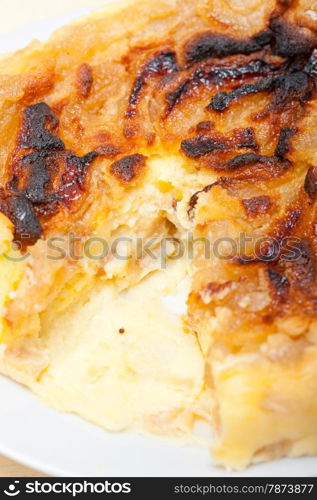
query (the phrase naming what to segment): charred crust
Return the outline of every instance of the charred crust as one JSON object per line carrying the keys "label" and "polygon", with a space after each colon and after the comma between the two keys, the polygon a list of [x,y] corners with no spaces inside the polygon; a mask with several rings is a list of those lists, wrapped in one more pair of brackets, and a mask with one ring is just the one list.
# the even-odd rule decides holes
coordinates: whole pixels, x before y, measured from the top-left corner
{"label": "charred crust", "polygon": [[136,154],[127,156],[113,163],[110,168],[110,172],[122,182],[125,184],[129,183],[137,177],[140,172],[144,167],[146,162],[146,157],[140,154]]}
{"label": "charred crust", "polygon": [[283,171],[290,167],[290,162],[287,160],[278,158],[274,156],[268,156],[262,155],[255,153],[245,153],[236,156],[223,165],[219,166],[218,170],[233,171],[239,170],[246,167],[250,166],[257,165],[263,166],[269,169],[274,174],[279,175],[281,171]]}
{"label": "charred crust", "polygon": [[49,106],[43,102],[28,107],[24,110],[22,120],[22,125],[17,146],[21,149],[52,150],[60,150],[64,149],[64,143],[57,137],[52,134],[57,128],[59,123],[58,118],[54,115]]}
{"label": "charred crust", "polygon": [[281,249],[281,242],[277,239],[273,239],[269,236],[267,239],[259,240],[257,247],[256,254],[254,255],[241,255],[235,258],[231,261],[235,264],[242,265],[250,265],[264,263],[273,263],[277,261],[279,257]]}
{"label": "charred crust", "polygon": [[204,64],[197,68],[175,89],[167,94],[166,99],[165,98],[167,105],[164,116],[168,116],[177,104],[181,103],[185,98],[191,95],[194,90],[201,86],[207,87],[213,84],[221,85],[226,81],[233,81],[242,79],[253,76],[264,76],[270,74],[278,68],[260,59],[256,59],[246,63],[234,66],[219,65],[211,62]]}
{"label": "charred crust", "polygon": [[304,183],[304,189],[307,194],[311,200],[315,200],[317,196],[317,171],[316,167],[310,167],[307,172]]}
{"label": "charred crust", "polygon": [[54,157],[46,153],[36,152],[23,156],[20,160],[21,177],[23,180],[23,173],[25,178],[25,185],[20,188],[28,200],[34,203],[45,203],[47,199],[46,189],[50,183],[51,179],[50,170],[50,166],[54,161]]}
{"label": "charred crust", "polygon": [[243,54],[247,55],[259,51],[264,47],[269,44],[272,38],[273,34],[270,30],[265,30],[250,38],[245,39],[237,38],[223,34],[211,32],[207,32],[197,35],[186,43],[184,47],[184,56],[185,66],[189,67],[206,59],[211,58],[221,58],[232,55],[239,54]]}
{"label": "charred crust", "polygon": [[[196,127],[196,137],[186,138],[181,142],[181,150],[187,156],[216,171],[228,171],[228,179],[249,183],[271,179],[284,173],[292,164],[286,159],[291,147],[291,139],[298,130],[291,125],[303,114],[306,102],[313,97],[317,85],[317,36],[307,28],[293,24],[280,17],[281,9],[272,16],[268,29],[248,38],[240,38],[210,31],[198,34],[184,44],[182,56],[184,67],[180,68],[174,51],[169,49],[153,51],[136,73],[130,94],[123,127],[126,143],[132,144],[120,149],[112,145],[110,136],[98,142],[98,149],[79,158],[71,151],[67,151],[58,133],[59,121],[48,105],[42,102],[27,107],[23,112],[16,148],[11,158],[9,180],[0,195],[0,208],[15,224],[15,240],[21,240],[29,233],[29,243],[41,238],[43,218],[47,219],[57,212],[61,205],[68,207],[81,196],[84,191],[89,166],[98,155],[114,159],[109,171],[124,184],[129,184],[138,176],[145,164],[145,157],[137,154],[120,158],[134,149],[139,140],[140,131],[139,122],[132,120],[138,111],[138,106],[144,93],[159,81],[154,90],[165,100],[160,118],[164,118],[187,97],[195,97],[201,87],[211,89],[210,96],[217,91],[208,108],[220,113],[246,96],[264,92],[272,94],[266,110],[276,114],[286,108],[287,113],[278,121],[275,116],[269,117],[273,136],[277,137],[277,128],[291,122],[289,128],[281,128],[273,156],[260,155],[253,128],[235,130],[228,136],[218,133],[211,122],[205,121]],[[305,288],[314,278],[314,263],[308,241],[301,243],[299,261],[286,265],[289,281]],[[89,98],[93,83],[93,74],[90,66],[84,62],[78,67],[73,85],[81,98]],[[285,235],[292,234],[301,216],[296,204],[274,227],[276,238],[280,241]],[[21,102],[34,103],[37,95],[46,93],[54,84],[54,73],[38,82],[32,81],[26,86]],[[258,196],[240,200],[249,217],[267,213],[273,205],[269,196]],[[304,189],[311,201],[317,199],[317,175],[314,167],[310,167],[305,178]],[[226,187],[225,177],[197,192],[190,199],[188,213],[191,217],[201,193],[207,193],[215,185]],[[286,278],[275,270],[269,269],[268,274],[275,290]],[[242,256],[237,259],[243,264],[263,262],[263,258]],[[250,117],[254,122],[260,117],[260,113]],[[289,120],[294,104],[294,119]],[[253,151],[241,154],[240,148]],[[300,189],[301,201],[306,198]],[[153,136],[148,132],[148,144]],[[57,113],[63,108],[57,105]],[[143,53],[139,47],[137,53]]]}
{"label": "charred crust", "polygon": [[316,273],[315,272],[315,259],[308,240],[304,238],[293,244],[289,249],[291,251],[285,260],[285,262],[288,278],[292,286],[298,289],[302,292],[305,293],[309,292],[315,280]]}
{"label": "charred crust", "polygon": [[133,118],[137,111],[137,107],[142,91],[148,80],[154,76],[164,76],[179,71],[179,69],[175,52],[170,50],[164,50],[159,53],[153,55],[151,59],[141,68],[134,82],[132,90],[129,97],[128,107],[126,113],[126,118]]}
{"label": "charred crust", "polygon": [[142,89],[145,84],[145,79],[141,77],[137,77],[135,81],[129,99],[128,110],[127,108],[126,116],[129,118],[133,117],[136,113],[137,105],[141,92]]}
{"label": "charred crust", "polygon": [[60,204],[68,205],[72,201],[77,200],[84,188],[84,182],[87,172],[87,168],[98,154],[94,151],[82,157],[77,157],[72,151],[65,151],[64,143],[52,133],[58,128],[58,119],[46,103],[39,103],[26,108],[23,112],[21,128],[17,140],[17,148],[11,163],[11,177],[6,186],[0,208],[10,219],[15,227],[15,240],[20,241],[25,245],[34,244],[42,235],[41,217],[48,218],[55,214]]}
{"label": "charred crust", "polygon": [[281,241],[291,235],[296,227],[302,215],[302,210],[298,208],[292,208],[286,212],[285,216],[278,220],[275,226],[272,236],[279,241]]}
{"label": "charred crust", "polygon": [[270,291],[274,302],[280,303],[286,300],[289,293],[290,284],[287,278],[276,271],[276,270],[268,268],[266,271],[269,284]]}
{"label": "charred crust", "polygon": [[235,145],[238,149],[242,149],[246,148],[247,149],[258,150],[258,146],[255,135],[254,130],[252,127],[246,127],[248,128],[236,129],[234,132],[234,141]]}
{"label": "charred crust", "polygon": [[312,32],[307,29],[299,27],[288,22],[281,17],[270,20],[270,28],[274,35],[274,45],[273,52],[277,55],[286,58],[298,55],[305,55],[310,54],[317,45],[317,37]]}
{"label": "charred crust", "polygon": [[92,69],[90,65],[86,63],[82,63],[79,67],[77,71],[76,78],[76,84],[77,90],[79,95],[84,98],[88,98],[90,94],[92,88],[93,82],[93,74]]}
{"label": "charred crust", "polygon": [[270,209],[272,206],[272,202],[269,196],[268,196],[262,195],[264,196],[260,196],[242,200],[242,203],[246,211],[248,216],[253,217],[258,215],[267,213]]}
{"label": "charred crust", "polygon": [[310,83],[308,75],[302,71],[298,71],[282,77],[277,80],[276,85],[276,91],[273,97],[269,108],[273,111],[278,111],[283,109],[284,105],[291,101],[296,100],[303,103],[308,101],[311,95],[310,90]]}
{"label": "charred crust", "polygon": [[96,151],[93,151],[81,157],[78,157],[71,152],[67,153],[64,159],[65,170],[61,177],[60,187],[56,193],[59,201],[67,205],[79,198],[80,193],[84,191],[84,183],[87,173],[87,169],[89,166],[98,155]]}
{"label": "charred crust", "polygon": [[245,84],[229,92],[222,91],[214,95],[207,109],[212,109],[213,111],[222,112],[228,108],[232,102],[237,101],[245,96],[263,92],[270,92],[277,91],[272,102],[272,108],[279,108],[287,102],[293,99],[303,97],[308,92],[309,83],[307,74],[301,71],[297,71],[288,75],[282,75],[271,77],[262,78],[254,83]]}
{"label": "charred crust", "polygon": [[317,50],[315,49],[311,55],[309,59],[305,68],[306,73],[310,75],[315,81],[315,85],[316,85],[317,79]]}
{"label": "charred crust", "polygon": [[183,100],[183,99],[187,94],[189,92],[193,85],[193,83],[191,79],[187,79],[179,85],[176,89],[171,92],[168,93],[166,97],[166,101],[167,105],[165,112],[165,117],[169,115],[176,105]]}
{"label": "charred crust", "polygon": [[179,71],[179,67],[177,63],[177,59],[175,51],[170,50],[165,50],[160,53],[155,55],[146,65],[144,69],[142,74],[145,78],[151,75],[163,75],[173,73]]}
{"label": "charred crust", "polygon": [[211,153],[218,153],[240,149],[250,149],[257,150],[258,146],[255,137],[253,128],[249,127],[250,128],[238,129],[234,129],[231,135],[227,137],[220,133],[212,130],[210,134],[199,134],[192,138],[182,141],[181,146],[181,151],[188,157],[196,160]]}
{"label": "charred crust", "polygon": [[290,142],[291,138],[295,135],[297,131],[297,127],[292,127],[290,128],[283,128],[280,132],[277,145],[275,151],[275,155],[279,157],[283,157],[290,152]]}
{"label": "charred crust", "polygon": [[119,155],[121,151],[120,148],[110,143],[97,147],[95,150],[96,152],[99,156],[103,156],[107,158],[114,158]]}
{"label": "charred crust", "polygon": [[273,90],[276,79],[271,77],[267,77],[260,80],[255,83],[247,84],[241,86],[229,92],[222,91],[214,95],[210,103],[207,107],[207,109],[211,109],[214,111],[221,112],[227,109],[232,102],[241,98],[245,96],[265,91],[269,91]]}
{"label": "charred crust", "polygon": [[282,262],[286,253],[296,254],[296,251],[291,252],[285,248],[288,241],[288,237],[292,234],[300,219],[302,214],[302,210],[294,208],[288,211],[283,218],[278,220],[272,233],[270,234],[260,242],[260,247],[258,247],[255,255],[241,255],[233,259],[232,263],[240,265],[250,265],[264,263]]}
{"label": "charred crust", "polygon": [[4,212],[14,225],[14,235],[15,241],[19,241],[24,245],[34,244],[42,235],[43,231],[41,225],[31,202],[24,195],[14,195],[7,198]]}
{"label": "charred crust", "polygon": [[229,93],[225,92],[226,91],[222,91],[213,96],[213,97],[210,103],[207,107],[207,109],[211,109],[218,112],[223,111],[228,108],[230,102],[235,98],[236,94],[236,91],[233,95],[233,92]]}
{"label": "charred crust", "polygon": [[209,192],[214,186],[221,184],[221,178],[220,181],[217,181],[214,183],[206,186],[202,189],[193,194],[190,199],[188,206],[187,214],[190,219],[193,217],[193,213],[195,209],[199,199],[200,194]]}
{"label": "charred crust", "polygon": [[186,140],[182,141],[181,145],[181,149],[187,157],[196,159],[206,155],[212,152],[219,152],[228,150],[228,147],[224,141],[218,140],[208,136],[204,135],[198,135],[191,139]]}
{"label": "charred crust", "polygon": [[213,122],[209,121],[205,121],[198,123],[196,127],[196,131],[197,133],[206,132],[212,130],[214,126]]}

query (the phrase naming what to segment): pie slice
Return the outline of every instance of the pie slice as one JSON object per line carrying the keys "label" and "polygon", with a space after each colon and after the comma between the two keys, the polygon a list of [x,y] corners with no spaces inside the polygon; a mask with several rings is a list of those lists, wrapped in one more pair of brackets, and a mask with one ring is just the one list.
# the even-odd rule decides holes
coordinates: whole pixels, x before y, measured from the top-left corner
{"label": "pie slice", "polygon": [[241,469],[255,462],[283,457],[317,454],[317,7],[314,0],[283,1],[233,0],[137,0],[108,8],[56,32],[47,43],[35,43],[0,60],[0,302],[0,371],[24,384],[57,409],[74,412],[112,431],[136,426],[163,435],[190,437],[198,420],[205,420],[213,431],[213,438],[205,438],[216,462],[230,469]]}

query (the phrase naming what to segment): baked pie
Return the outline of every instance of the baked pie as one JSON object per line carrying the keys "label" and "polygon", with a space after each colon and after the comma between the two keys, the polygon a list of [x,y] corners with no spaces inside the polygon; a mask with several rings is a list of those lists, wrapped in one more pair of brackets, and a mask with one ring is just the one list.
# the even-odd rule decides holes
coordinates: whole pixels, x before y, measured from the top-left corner
{"label": "baked pie", "polygon": [[[34,42],[25,49],[0,58],[0,303],[0,371],[25,385],[58,410],[74,412],[112,431],[136,426],[155,433],[183,437],[193,433],[197,420],[206,421],[213,431],[213,438],[206,437],[215,461],[230,469],[243,469],[251,463],[286,456],[314,455],[317,451],[317,9],[315,0],[282,1],[236,0],[137,0],[114,5],[58,31],[46,43]],[[178,302],[179,295],[185,298],[186,307]]]}

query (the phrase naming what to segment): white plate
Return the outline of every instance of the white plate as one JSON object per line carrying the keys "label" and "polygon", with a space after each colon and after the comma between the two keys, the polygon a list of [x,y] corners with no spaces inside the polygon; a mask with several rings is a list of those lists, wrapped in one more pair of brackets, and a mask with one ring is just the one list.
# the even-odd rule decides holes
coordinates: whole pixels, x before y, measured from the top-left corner
{"label": "white plate", "polygon": [[[73,415],[61,414],[47,407],[27,390],[11,381],[0,376],[1,419],[0,424],[0,452],[24,464],[52,475],[61,476],[173,476],[211,477],[240,476],[309,476],[317,474],[317,458],[286,459],[251,467],[242,473],[229,473],[213,465],[207,449],[190,446],[181,446],[151,437],[129,433],[109,433]],[[0,37],[0,52],[5,52],[21,48],[34,38],[45,39],[50,32],[85,12],[75,12],[73,14],[36,23],[14,33]]]}
{"label": "white plate", "polygon": [[45,406],[28,390],[0,376],[0,394],[2,403],[0,433],[0,452],[20,462],[49,474],[60,476],[186,476],[194,477],[205,476],[296,476],[315,475],[317,470],[317,458],[289,459],[255,466],[242,473],[230,474],[219,468],[212,465],[208,450],[203,448],[177,445],[154,438],[130,433],[108,433],[99,428],[84,421],[76,416],[58,413]]}

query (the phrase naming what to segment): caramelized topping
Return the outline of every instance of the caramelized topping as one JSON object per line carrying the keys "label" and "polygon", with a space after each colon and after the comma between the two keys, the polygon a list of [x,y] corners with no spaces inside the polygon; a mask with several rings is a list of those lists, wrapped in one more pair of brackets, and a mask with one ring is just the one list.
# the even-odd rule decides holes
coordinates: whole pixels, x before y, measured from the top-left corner
{"label": "caramelized topping", "polygon": [[43,231],[38,218],[34,211],[32,203],[23,195],[12,195],[6,199],[6,203],[0,210],[11,220],[15,228],[15,239],[22,242],[22,244],[34,244],[42,235]]}
{"label": "caramelized topping", "polygon": [[163,117],[167,117],[176,106],[181,103],[195,91],[200,87],[208,87],[212,85],[221,85],[226,82],[242,80],[249,77],[264,76],[272,73],[279,67],[260,59],[256,59],[243,64],[234,63],[229,65],[212,62],[206,63],[196,69],[174,90],[167,94],[166,99],[167,106]]}
{"label": "caramelized topping", "polygon": [[262,171],[265,173],[270,173],[270,177],[275,177],[281,175],[284,171],[290,167],[290,162],[287,160],[277,158],[279,157],[261,155],[254,153],[245,153],[236,156],[228,161],[227,163],[221,166],[217,167],[217,170],[233,171],[242,169],[246,167],[254,167],[254,174],[260,175]]}
{"label": "caramelized topping", "polygon": [[[43,230],[40,221],[41,217],[50,217],[56,213],[60,204],[69,206],[70,202],[75,201],[84,190],[84,181],[88,166],[98,154],[93,152],[79,158],[70,151],[66,151],[63,141],[54,134],[57,130],[59,121],[46,103],[39,103],[26,108],[23,113],[21,129],[17,139],[17,148],[11,164],[11,177],[2,195],[1,209],[11,220],[15,227],[15,239],[26,245],[33,244],[42,236]],[[58,186],[54,188],[53,184]]]}
{"label": "caramelized topping", "polygon": [[290,128],[285,128],[280,131],[280,133],[277,146],[275,150],[275,155],[279,157],[283,157],[289,153],[290,149],[290,139],[294,136],[297,131],[298,130],[294,127]]}
{"label": "caramelized topping", "polygon": [[238,149],[257,149],[257,144],[255,138],[253,129],[249,127],[244,129],[235,129],[230,136],[227,137],[222,134],[216,132],[206,135],[199,134],[193,138],[182,141],[181,145],[181,149],[188,158],[198,159],[211,153],[217,153],[226,151],[230,151]]}
{"label": "caramelized topping", "polygon": [[141,69],[134,83],[129,99],[128,108],[126,114],[126,118],[132,118],[137,113],[137,105],[142,91],[148,80],[154,76],[163,76],[170,73],[176,72],[180,69],[177,64],[176,53],[170,50],[165,50],[157,54],[155,54]]}
{"label": "caramelized topping", "polygon": [[272,33],[270,30],[266,30],[248,39],[241,39],[232,37],[227,35],[208,32],[197,35],[187,43],[184,48],[184,57],[186,66],[191,66],[208,58],[221,58],[237,54],[245,54],[247,55],[259,51],[271,41],[272,37]]}
{"label": "caramelized topping", "polygon": [[17,143],[19,149],[35,149],[39,151],[59,150],[64,149],[64,143],[52,133],[56,131],[59,124],[58,118],[54,115],[49,106],[45,103],[42,102],[26,108],[23,113],[22,124]]}
{"label": "caramelized topping", "polygon": [[277,91],[272,101],[272,108],[279,108],[287,102],[297,98],[303,97],[307,92],[309,87],[309,83],[307,74],[303,72],[296,72],[289,75],[265,78],[261,79],[254,83],[244,85],[228,93],[226,92],[220,92],[213,97],[211,102],[208,107],[209,108],[220,112],[226,110],[232,102],[248,95],[266,91],[270,92]]}
{"label": "caramelized topping", "polygon": [[270,27],[274,35],[274,54],[286,58],[298,55],[305,55],[310,54],[317,44],[317,37],[306,29],[289,23],[281,17],[270,20]]}
{"label": "caramelized topping", "polygon": [[93,73],[91,68],[87,63],[83,63],[83,64],[79,66],[76,77],[76,83],[78,91],[79,94],[84,98],[88,98],[90,94],[92,88],[93,82]]}
{"label": "caramelized topping", "polygon": [[315,167],[310,167],[306,175],[304,185],[304,189],[308,196],[313,200],[315,200],[317,196],[317,172]]}
{"label": "caramelized topping", "polygon": [[271,208],[272,204],[272,203],[271,199],[267,196],[257,196],[259,197],[255,197],[247,199],[242,199],[242,203],[248,215],[252,217],[262,214],[266,213]]}
{"label": "caramelized topping", "polygon": [[228,146],[224,142],[205,135],[198,135],[192,139],[184,140],[181,145],[181,148],[186,155],[190,158],[199,158],[207,154],[212,152],[216,152],[228,150]]}
{"label": "caramelized topping", "polygon": [[127,156],[113,163],[110,168],[111,173],[115,176],[121,181],[126,184],[130,183],[139,173],[144,167],[146,159],[143,155],[139,154],[135,154],[133,155]]}

